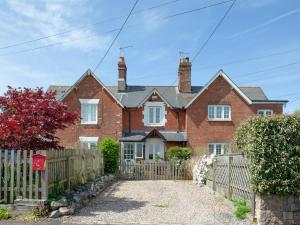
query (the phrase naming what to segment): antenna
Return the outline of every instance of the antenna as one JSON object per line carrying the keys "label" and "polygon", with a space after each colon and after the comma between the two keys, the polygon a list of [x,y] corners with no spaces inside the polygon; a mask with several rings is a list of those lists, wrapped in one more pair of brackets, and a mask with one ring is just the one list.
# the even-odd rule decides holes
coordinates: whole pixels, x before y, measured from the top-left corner
{"label": "antenna", "polygon": [[132,48],[134,46],[130,45],[127,45],[129,46],[122,46],[118,49],[120,49],[120,56],[123,56],[124,54],[124,49]]}
{"label": "antenna", "polygon": [[189,52],[179,51],[179,55],[181,59],[182,58],[190,54]]}

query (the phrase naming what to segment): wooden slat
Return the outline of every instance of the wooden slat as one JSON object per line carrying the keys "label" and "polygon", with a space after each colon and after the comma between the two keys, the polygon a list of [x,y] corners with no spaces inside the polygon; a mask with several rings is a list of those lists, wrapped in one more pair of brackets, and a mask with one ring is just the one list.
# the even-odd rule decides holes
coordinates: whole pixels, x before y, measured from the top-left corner
{"label": "wooden slat", "polygon": [[32,164],[32,160],[33,152],[34,151],[30,150],[29,155],[29,184],[28,182],[29,186],[28,190],[29,194],[29,199],[32,199],[33,185],[33,175]]}
{"label": "wooden slat", "polygon": [[22,186],[23,191],[22,195],[23,193],[23,198],[26,198],[27,196],[27,150],[24,150],[23,153],[23,175],[22,173],[23,177],[23,181]]}
{"label": "wooden slat", "polygon": [[2,166],[3,162],[2,157],[2,150],[0,150],[0,202],[2,202]]}
{"label": "wooden slat", "polygon": [[10,153],[11,158],[10,163],[11,167],[10,178],[10,203],[12,204],[14,200],[14,178],[15,168],[14,170],[15,159],[14,161],[15,151],[13,150],[11,150]]}
{"label": "wooden slat", "polygon": [[5,150],[4,165],[4,203],[8,203],[7,194],[8,196],[8,150]]}
{"label": "wooden slat", "polygon": [[[20,193],[20,180],[21,164],[21,152],[19,149],[17,152],[16,167],[16,198],[19,197]],[[0,158],[1,160],[1,155]]]}

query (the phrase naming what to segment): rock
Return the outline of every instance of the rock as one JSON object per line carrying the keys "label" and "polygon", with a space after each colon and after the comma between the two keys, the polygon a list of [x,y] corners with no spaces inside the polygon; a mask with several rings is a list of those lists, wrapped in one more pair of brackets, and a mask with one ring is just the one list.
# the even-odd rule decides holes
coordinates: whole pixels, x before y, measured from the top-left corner
{"label": "rock", "polygon": [[63,216],[70,215],[74,214],[75,210],[73,207],[60,207],[59,210],[59,214]]}
{"label": "rock", "polygon": [[76,203],[81,203],[82,199],[80,194],[77,194],[73,195],[73,196],[72,200]]}
{"label": "rock", "polygon": [[56,210],[60,208],[60,207],[64,207],[68,206],[68,202],[66,198],[64,196],[63,198],[57,201],[55,201],[51,202],[51,208],[52,210]]}
{"label": "rock", "polygon": [[109,181],[113,181],[115,179],[115,175],[110,174],[109,177]]}
{"label": "rock", "polygon": [[55,210],[50,213],[49,218],[57,218],[61,215],[60,214],[59,210]]}

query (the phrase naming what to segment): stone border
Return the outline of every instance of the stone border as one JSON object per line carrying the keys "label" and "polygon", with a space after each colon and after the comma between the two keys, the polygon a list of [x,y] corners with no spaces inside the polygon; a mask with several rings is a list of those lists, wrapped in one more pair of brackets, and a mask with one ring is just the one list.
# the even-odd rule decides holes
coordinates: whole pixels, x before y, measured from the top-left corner
{"label": "stone border", "polygon": [[63,216],[71,215],[75,213],[76,210],[86,205],[94,198],[102,192],[108,186],[116,179],[114,175],[111,175],[107,176],[103,176],[94,180],[77,187],[74,190],[67,194],[57,201],[53,201],[50,206],[51,210],[52,210],[49,215],[49,218],[57,218]]}

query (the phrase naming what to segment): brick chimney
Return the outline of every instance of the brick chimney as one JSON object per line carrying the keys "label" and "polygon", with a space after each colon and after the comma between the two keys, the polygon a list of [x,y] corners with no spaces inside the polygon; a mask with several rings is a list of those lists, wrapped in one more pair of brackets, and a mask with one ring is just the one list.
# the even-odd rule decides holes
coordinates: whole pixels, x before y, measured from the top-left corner
{"label": "brick chimney", "polygon": [[178,72],[178,88],[179,92],[186,93],[191,93],[191,62],[190,62],[188,57],[184,58],[181,58],[180,60]]}
{"label": "brick chimney", "polygon": [[125,59],[122,55],[119,59],[118,66],[118,75],[119,73],[118,82],[118,92],[124,92],[126,91],[127,83],[127,77],[126,79],[127,73],[127,69],[125,61]]}

